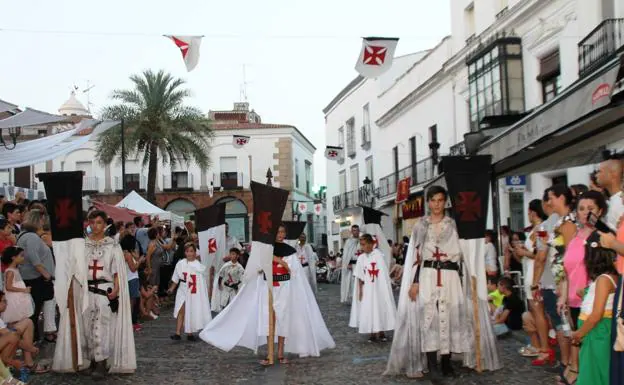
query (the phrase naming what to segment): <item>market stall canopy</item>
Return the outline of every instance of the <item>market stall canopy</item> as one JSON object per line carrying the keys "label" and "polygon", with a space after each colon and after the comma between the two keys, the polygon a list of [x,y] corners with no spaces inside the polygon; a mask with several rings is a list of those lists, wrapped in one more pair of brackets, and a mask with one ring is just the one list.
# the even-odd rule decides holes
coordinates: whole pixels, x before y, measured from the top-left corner
{"label": "market stall canopy", "polygon": [[[51,160],[75,150],[83,146],[94,137],[107,130],[119,124],[119,121],[102,121],[94,119],[86,119],[74,125],[74,127],[60,133],[24,142],[18,142],[15,150],[8,150],[4,147],[0,147],[0,169],[5,169],[21,167],[40,163]],[[17,115],[4,120],[0,120],[0,124],[5,121],[13,118]]]}
{"label": "market stall canopy", "polygon": [[113,205],[110,205],[100,201],[92,200],[91,205],[96,207],[99,210],[103,211],[111,218],[116,222],[118,221],[122,221],[125,223],[129,222],[133,222],[134,218],[138,216],[143,217],[144,222],[147,223],[149,222],[149,216],[124,207],[117,207]]}
{"label": "market stall canopy", "polygon": [[0,99],[0,112],[14,111],[14,110],[18,108],[18,106],[7,102],[5,101]]}
{"label": "market stall canopy", "polygon": [[172,226],[184,226],[184,218],[171,212],[166,211],[154,205],[142,197],[133,190],[115,206],[119,208],[127,208],[141,213],[148,214],[153,217],[158,216],[160,220],[164,220],[171,221]]}
{"label": "market stall canopy", "polygon": [[[4,129],[39,125],[43,125],[62,122],[71,122],[70,117],[51,114],[30,108],[27,108],[23,111],[19,112],[16,114],[0,121],[0,129]],[[5,110],[6,111],[10,111],[10,109]]]}

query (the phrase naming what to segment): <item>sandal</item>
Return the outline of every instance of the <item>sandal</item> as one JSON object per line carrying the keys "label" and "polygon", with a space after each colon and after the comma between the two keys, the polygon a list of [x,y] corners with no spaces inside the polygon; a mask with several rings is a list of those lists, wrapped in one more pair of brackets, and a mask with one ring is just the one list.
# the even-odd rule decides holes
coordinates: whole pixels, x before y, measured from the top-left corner
{"label": "sandal", "polygon": [[568,369],[568,373],[574,373],[576,377],[573,381],[570,382],[561,372],[560,376],[558,378],[559,384],[568,385],[572,385],[576,384],[578,376],[578,371],[573,369]]}
{"label": "sandal", "polygon": [[288,364],[291,362],[287,359],[289,358],[283,357],[278,357],[278,360],[280,364]]}
{"label": "sandal", "polygon": [[26,368],[28,368],[31,374],[42,374],[46,373],[50,371],[50,367],[46,365],[42,365],[39,363],[34,364],[29,366],[27,364]]}
{"label": "sandal", "polygon": [[262,360],[259,362],[261,366],[267,367],[272,365],[268,357],[266,359]]}

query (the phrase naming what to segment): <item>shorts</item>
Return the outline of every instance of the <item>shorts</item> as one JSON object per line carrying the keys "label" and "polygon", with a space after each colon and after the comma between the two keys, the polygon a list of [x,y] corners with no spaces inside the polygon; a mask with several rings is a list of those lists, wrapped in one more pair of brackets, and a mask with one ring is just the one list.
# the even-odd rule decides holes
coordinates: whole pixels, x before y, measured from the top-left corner
{"label": "shorts", "polygon": [[140,282],[139,278],[135,278],[129,281],[128,282],[128,287],[130,298],[134,299],[135,298],[140,298]]}
{"label": "shorts", "polygon": [[550,319],[553,328],[558,331],[562,330],[562,320],[560,316],[557,311],[557,297],[552,289],[542,289],[541,292],[543,300],[545,313],[547,314]]}

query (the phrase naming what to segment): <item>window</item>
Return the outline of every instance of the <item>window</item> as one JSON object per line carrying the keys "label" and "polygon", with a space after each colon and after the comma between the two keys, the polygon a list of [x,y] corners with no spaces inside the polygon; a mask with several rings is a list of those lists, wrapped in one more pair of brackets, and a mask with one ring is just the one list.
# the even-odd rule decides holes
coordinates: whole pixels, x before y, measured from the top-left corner
{"label": "window", "polygon": [[543,102],[545,103],[555,98],[559,94],[561,86],[560,61],[559,51],[556,51],[546,56],[540,60],[540,73],[536,79],[541,83],[542,89]]}
{"label": "window", "polygon": [[344,127],[340,127],[338,130],[338,146],[344,149],[344,143],[345,145],[344,136]]}
{"label": "window", "polygon": [[92,162],[90,161],[78,161],[80,162],[76,162],[76,171],[82,171],[84,177],[91,176],[92,174]]}
{"label": "window", "polygon": [[39,129],[37,130],[38,136],[43,137],[47,135],[47,129]]}
{"label": "window", "polygon": [[356,190],[359,188],[359,169],[358,164],[357,164],[350,166],[350,177],[351,191]]}
{"label": "window", "polygon": [[363,123],[361,131],[362,137],[362,146],[365,150],[370,148],[371,139],[370,116],[369,108],[369,104],[366,104],[363,108]]}
{"label": "window", "polygon": [[132,173],[134,174],[125,174],[125,183],[127,191],[133,191],[131,190],[139,191],[140,189],[140,174],[136,173]]}
{"label": "window", "polygon": [[295,188],[299,189],[299,164],[298,159],[295,159]]}
{"label": "window", "polygon": [[172,172],[171,175],[171,188],[174,189],[187,188],[191,187],[189,184],[189,179],[188,172]]}
{"label": "window", "polygon": [[346,131],[347,148],[347,155],[352,158],[354,158],[356,154],[356,150],[355,148],[356,144],[355,131],[355,123],[353,117],[346,122],[347,132]]}
{"label": "window", "polygon": [[481,120],[487,116],[502,116],[519,114],[524,112],[524,95],[521,39],[514,37],[500,38],[482,49],[468,56],[467,61],[469,76],[470,123],[472,132],[478,130]]}
{"label": "window", "polygon": [[312,163],[306,160],[305,163],[305,172],[306,190],[306,194],[310,195],[311,194],[312,182]]}
{"label": "window", "polygon": [[474,1],[464,10],[464,14],[465,36],[468,44],[475,36],[476,31],[475,26],[475,18]]}
{"label": "window", "polygon": [[346,192],[346,184],[347,186],[346,179],[346,174],[345,170],[341,170],[340,172],[339,170],[339,193],[342,194]]}
{"label": "window", "polygon": [[220,157],[220,178],[221,184],[219,185],[225,189],[235,189],[238,185],[237,161],[237,157]]}
{"label": "window", "polygon": [[370,156],[366,158],[365,162],[366,172],[366,176],[372,181],[374,181],[373,164],[373,156]]}

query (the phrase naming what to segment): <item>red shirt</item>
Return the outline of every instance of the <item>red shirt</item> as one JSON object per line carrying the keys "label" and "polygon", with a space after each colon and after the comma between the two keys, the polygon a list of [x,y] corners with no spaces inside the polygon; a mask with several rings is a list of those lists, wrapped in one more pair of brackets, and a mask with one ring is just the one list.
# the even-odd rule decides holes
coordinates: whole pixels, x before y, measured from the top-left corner
{"label": "red shirt", "polygon": [[[0,255],[2,254],[7,247],[15,245],[12,240],[8,239],[4,239],[6,240],[0,240]],[[1,265],[1,271],[4,272],[8,267],[8,265],[2,264]]]}

